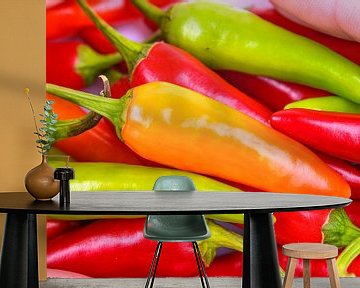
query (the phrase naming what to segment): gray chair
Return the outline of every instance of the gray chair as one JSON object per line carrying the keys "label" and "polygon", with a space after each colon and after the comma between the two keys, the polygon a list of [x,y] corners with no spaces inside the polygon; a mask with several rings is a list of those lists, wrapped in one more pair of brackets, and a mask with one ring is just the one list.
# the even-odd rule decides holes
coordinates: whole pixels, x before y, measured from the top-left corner
{"label": "gray chair", "polygon": [[[210,233],[203,215],[149,215],[146,220],[144,230],[144,237],[158,242],[153,258],[148,277],[146,282],[145,287],[152,287],[153,285],[163,242],[192,242],[196,261],[198,268],[202,287],[210,287],[202,260],[199,248],[196,242],[210,237]],[[183,191],[184,193],[196,191],[195,185],[189,177],[183,176],[162,176],[156,181],[153,189],[155,193],[161,193],[161,191]]]}

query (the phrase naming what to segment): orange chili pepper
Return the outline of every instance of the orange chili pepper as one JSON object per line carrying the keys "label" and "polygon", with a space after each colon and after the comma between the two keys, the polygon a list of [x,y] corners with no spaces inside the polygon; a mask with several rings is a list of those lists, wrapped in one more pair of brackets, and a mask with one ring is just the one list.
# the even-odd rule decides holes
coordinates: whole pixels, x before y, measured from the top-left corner
{"label": "orange chili pepper", "polygon": [[[107,119],[101,119],[95,127],[79,135],[61,140],[56,142],[54,146],[75,159],[79,161],[95,161],[118,162],[130,164],[143,164],[147,162],[134,153],[116,137],[114,129],[108,121]],[[58,114],[61,120],[75,119],[86,115],[86,112],[76,105],[57,97],[47,94],[47,99],[55,100],[53,107],[54,111]]]}
{"label": "orange chili pepper", "polygon": [[118,100],[99,97],[90,94],[51,84],[47,84],[47,91],[68,100],[92,110],[110,119],[116,128],[117,134],[132,150],[147,159],[166,165],[180,169],[218,177],[258,188],[262,190],[293,193],[346,196],[350,197],[350,188],[344,179],[303,145],[236,110],[191,90],[165,82],[152,82],[131,89],[127,94]]}

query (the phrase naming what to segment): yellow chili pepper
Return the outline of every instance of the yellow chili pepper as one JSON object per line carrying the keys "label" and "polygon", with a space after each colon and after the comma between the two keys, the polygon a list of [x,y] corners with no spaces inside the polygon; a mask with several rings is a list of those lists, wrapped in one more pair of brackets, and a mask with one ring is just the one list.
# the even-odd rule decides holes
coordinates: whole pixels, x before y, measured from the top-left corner
{"label": "yellow chili pepper", "polygon": [[166,165],[180,169],[218,177],[258,188],[265,191],[273,191],[277,192],[345,196],[350,197],[350,188],[346,181],[305,146],[249,117],[244,114],[194,91],[165,82],[152,82],[131,89],[125,96],[118,100],[96,97],[90,94],[50,84],[47,84],[47,92],[71,101],[96,112],[108,118],[115,126],[119,137],[133,150],[144,158]]}

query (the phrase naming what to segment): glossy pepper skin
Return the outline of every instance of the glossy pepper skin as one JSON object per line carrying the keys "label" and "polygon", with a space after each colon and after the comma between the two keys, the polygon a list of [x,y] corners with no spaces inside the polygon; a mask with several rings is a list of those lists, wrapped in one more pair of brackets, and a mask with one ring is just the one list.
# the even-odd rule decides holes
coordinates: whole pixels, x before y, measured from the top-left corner
{"label": "glossy pepper skin", "polygon": [[[305,242],[327,243],[342,248],[348,246],[352,241],[360,236],[360,229],[350,218],[345,209],[327,209],[325,210],[299,211],[295,212],[274,213],[276,220],[274,224],[277,244],[281,245],[290,243]],[[352,215],[352,217],[358,220],[359,215],[356,216]]]}
{"label": "glossy pepper skin", "polygon": [[[310,87],[282,81],[265,77],[251,75],[234,71],[218,71],[218,73],[233,85],[248,95],[257,99],[268,107],[274,111],[282,110],[284,106],[295,101],[310,98],[322,96],[328,96],[329,92],[312,88]],[[360,44],[353,41],[349,41],[331,36],[314,30],[298,24],[284,17],[274,9],[255,8],[250,10],[262,18],[285,29],[318,42],[342,55],[357,64],[360,64]]]}
{"label": "glossy pepper skin", "polygon": [[294,108],[275,112],[272,116],[270,122],[272,127],[296,140],[325,153],[350,161],[360,163],[360,158],[359,148],[360,146],[360,115],[334,112],[318,111],[308,109]]}
{"label": "glossy pepper skin", "polygon": [[[349,163],[348,162],[335,157],[330,156],[322,153],[317,153],[318,156],[333,169],[341,175],[348,183],[351,189],[351,194],[350,198],[354,200],[360,200],[360,171],[356,166]],[[360,226],[360,223],[357,225]],[[350,206],[353,205],[352,203]],[[359,215],[360,217],[360,212]]]}
{"label": "glossy pepper skin", "polygon": [[[203,191],[240,191],[233,187],[207,177],[201,175],[173,169],[154,167],[149,167],[137,165],[130,165],[118,163],[86,162],[72,162],[71,166],[76,172],[76,178],[70,182],[70,189],[73,191],[119,191],[124,190],[128,191],[139,190],[151,191],[155,182],[160,176],[173,175],[181,175],[190,177],[194,182],[198,190]],[[243,214],[212,214],[206,216],[209,218],[226,222],[243,223]],[[105,218],[100,216],[88,217],[90,216],[67,216],[59,215],[55,218],[62,219],[90,219]],[[63,163],[54,161],[50,159],[49,164],[53,167],[60,167]]]}
{"label": "glossy pepper skin", "polygon": [[[49,268],[71,271],[94,277],[146,277],[156,245],[156,241],[152,241],[143,237],[144,219],[112,219],[96,221],[79,229],[65,233],[49,241],[48,246],[47,263]],[[164,244],[157,272],[157,276],[172,276],[183,277],[196,276],[198,272],[193,250],[191,243],[171,242]],[[227,247],[242,251],[242,237],[223,228],[209,221],[209,227],[212,234],[211,238],[199,243],[200,250],[208,266],[213,260],[211,258],[208,263],[206,254],[216,255],[215,250],[220,247]]]}
{"label": "glossy pepper skin", "polygon": [[47,240],[49,240],[58,236],[63,233],[67,232],[73,229],[80,227],[83,223],[80,221],[68,221],[53,219],[49,218],[51,219],[47,219],[46,228]]}
{"label": "glossy pepper skin", "polygon": [[[76,36],[82,29],[93,26],[92,22],[88,19],[77,4],[75,0],[70,0],[65,2],[47,10],[46,15],[46,39],[53,39]],[[112,1],[104,0],[90,0],[89,3],[93,8],[96,11],[105,19],[111,23],[116,22],[128,21],[128,20],[141,17],[141,15],[128,0],[116,0]],[[170,0],[153,0],[150,2],[163,7],[175,2]]]}
{"label": "glossy pepper skin", "polygon": [[340,97],[336,96],[328,96],[324,97],[318,97],[307,99],[302,100],[291,103],[285,106],[284,109],[296,108],[313,109],[311,110],[328,111],[336,112],[349,113],[360,114],[360,104],[358,104]]}
{"label": "glossy pepper skin", "polygon": [[69,41],[71,42],[47,43],[46,46],[46,80],[52,83],[56,83],[62,85],[73,88],[78,89],[82,88],[91,84],[100,73],[120,62],[123,58],[117,53],[106,55],[102,55],[96,52],[89,46],[79,41]]}
{"label": "glossy pepper skin", "polygon": [[350,196],[350,190],[348,185],[342,177],[332,170],[307,148],[288,137],[229,107],[191,90],[165,82],[152,82],[134,88],[119,100],[109,99],[101,97],[94,99],[93,95],[50,84],[46,84],[48,92],[88,108],[110,119],[115,126],[118,136],[136,153],[149,160],[180,169],[217,177],[240,183],[267,191],[279,191],[294,193],[304,193],[324,195]]}
{"label": "glossy pepper skin", "polygon": [[295,34],[262,19],[249,11],[236,9],[229,6],[214,3],[194,2],[174,4],[169,10],[165,12],[155,7],[145,0],[133,0],[134,4],[159,25],[166,41],[179,47],[189,52],[213,69],[220,70],[231,70],[264,76],[305,85],[325,90],[346,98],[360,104],[360,67],[352,62],[326,47],[306,38]]}
{"label": "glossy pepper skin", "polygon": [[[111,162],[116,162],[139,165],[144,164],[148,161],[142,159],[132,151],[118,139],[113,125],[107,119],[101,119],[97,125],[91,129],[79,135],[61,140],[55,142],[54,146],[73,158],[78,161]],[[62,99],[48,94],[46,98],[55,100],[53,107],[54,111],[59,115],[59,119],[73,119],[81,117],[87,114],[80,107]]]}
{"label": "glossy pepper skin", "polygon": [[86,4],[86,0],[80,0],[79,3],[84,10],[113,44],[115,45],[125,59],[131,75],[130,79],[132,87],[155,81],[164,81],[176,84],[196,91],[236,109],[258,120],[267,125],[271,112],[262,105],[230,85],[214,72],[203,64],[193,56],[182,50],[166,43],[158,42],[152,45],[136,43],[125,38],[95,14]]}
{"label": "glossy pepper skin", "polygon": [[222,277],[226,276],[233,277],[241,277],[243,268],[242,265],[243,261],[242,260],[242,254],[241,252],[233,251],[232,253],[216,257],[212,263],[208,268],[207,266],[206,272],[208,277]]}
{"label": "glossy pepper skin", "polygon": [[231,71],[221,70],[216,72],[235,87],[262,103],[272,111],[278,111],[284,109],[284,106],[295,101],[315,97],[329,96],[329,92],[298,84],[278,80],[266,77],[247,74],[236,71]]}
{"label": "glossy pepper skin", "polygon": [[360,201],[356,200],[351,203],[351,204],[344,208],[344,209],[349,217],[352,223],[353,222],[356,226],[360,227],[360,212],[359,214],[360,208]]}
{"label": "glossy pepper skin", "polygon": [[109,53],[115,53],[118,51],[117,50],[111,43],[102,33],[100,30],[95,27],[91,27],[81,31],[79,35],[83,41],[84,41],[88,44],[94,49],[100,53],[108,54]]}
{"label": "glossy pepper skin", "polygon": [[323,241],[322,226],[327,222],[331,209],[324,209],[326,210],[302,211],[290,212],[274,213],[276,220],[274,224],[275,233],[276,237],[276,241],[278,245],[282,245],[290,243],[305,242],[309,242],[322,243]]}

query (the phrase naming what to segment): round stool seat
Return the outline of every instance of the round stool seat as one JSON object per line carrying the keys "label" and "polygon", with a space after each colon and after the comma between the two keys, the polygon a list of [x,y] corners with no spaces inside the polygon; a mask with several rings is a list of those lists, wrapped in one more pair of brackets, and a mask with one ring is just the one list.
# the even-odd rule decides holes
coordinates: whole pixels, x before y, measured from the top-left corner
{"label": "round stool seat", "polygon": [[294,258],[307,259],[326,259],[333,258],[337,257],[338,253],[338,248],[333,245],[317,243],[294,243],[290,244],[287,244],[282,247],[282,251],[284,255]]}

